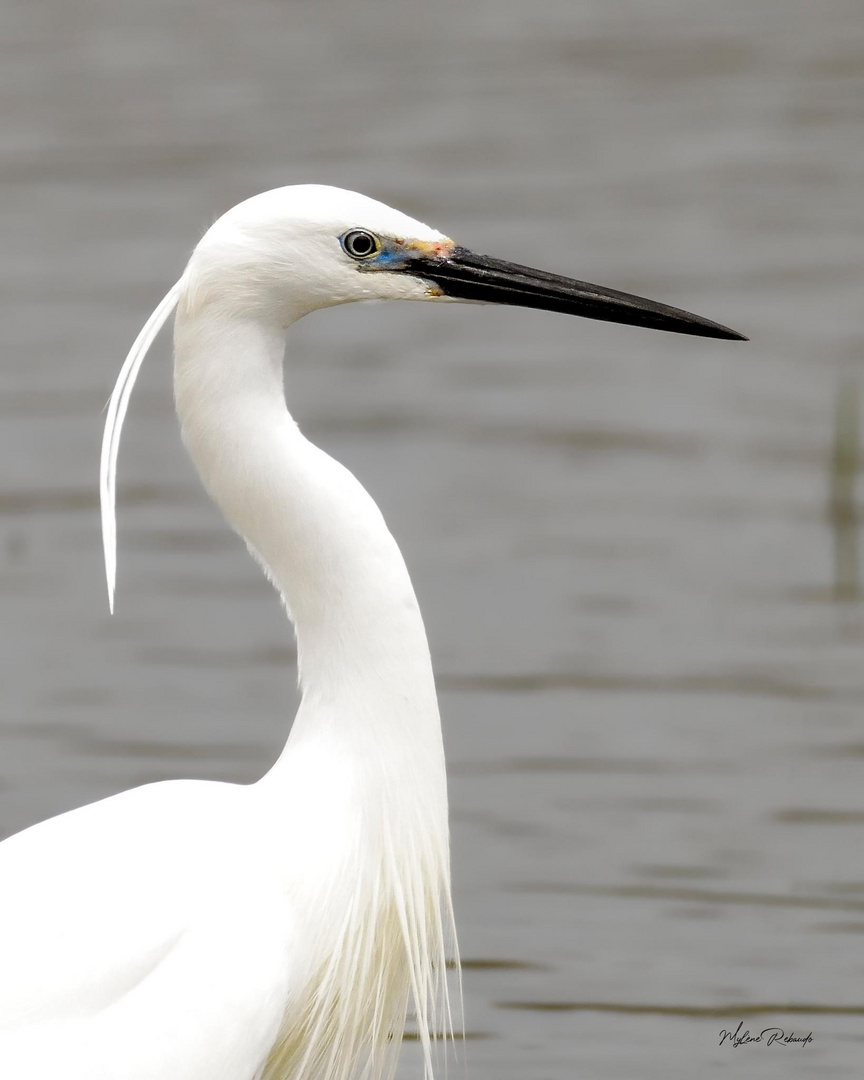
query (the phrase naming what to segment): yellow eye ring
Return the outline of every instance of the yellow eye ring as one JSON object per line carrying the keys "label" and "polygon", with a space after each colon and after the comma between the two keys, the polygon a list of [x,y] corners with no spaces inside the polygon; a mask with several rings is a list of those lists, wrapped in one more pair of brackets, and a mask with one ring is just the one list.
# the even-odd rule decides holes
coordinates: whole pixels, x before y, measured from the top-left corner
{"label": "yellow eye ring", "polygon": [[370,258],[381,252],[381,242],[374,234],[362,229],[352,229],[339,238],[341,245],[346,254],[357,260],[362,260]]}

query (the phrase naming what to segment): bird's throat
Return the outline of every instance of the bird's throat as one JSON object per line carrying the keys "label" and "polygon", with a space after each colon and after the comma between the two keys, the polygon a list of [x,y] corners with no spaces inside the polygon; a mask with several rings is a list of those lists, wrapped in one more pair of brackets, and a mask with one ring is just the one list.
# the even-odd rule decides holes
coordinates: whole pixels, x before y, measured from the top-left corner
{"label": "bird's throat", "polygon": [[398,547],[373,500],[350,472],[303,437],[286,408],[282,382],[283,328],[249,320],[199,320],[180,307],[175,327],[175,397],[185,443],[212,498],[259,559],[283,597],[295,625],[304,702],[296,724],[348,726],[339,738],[367,739],[374,735],[388,751],[435,756],[435,772],[443,772],[437,704],[425,631],[410,579]]}

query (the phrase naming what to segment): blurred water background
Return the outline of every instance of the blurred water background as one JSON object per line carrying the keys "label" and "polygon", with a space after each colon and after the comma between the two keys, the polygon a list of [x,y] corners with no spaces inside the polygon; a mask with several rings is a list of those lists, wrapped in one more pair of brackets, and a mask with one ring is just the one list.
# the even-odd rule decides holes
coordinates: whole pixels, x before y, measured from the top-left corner
{"label": "blurred water background", "polygon": [[[468,1075],[479,1080],[860,1076],[864,1057],[864,623],[857,582],[857,380],[864,357],[864,8],[859,0],[577,0],[448,3],[319,1],[5,0],[0,74],[0,259],[3,355],[0,370],[0,832],[139,783],[180,776],[253,781],[276,757],[295,706],[292,639],[275,596],[204,497],[175,432],[166,341],[143,373],[121,455],[118,615],[108,618],[102,577],[96,475],[103,406],[129,343],[207,225],[234,202],[268,187],[314,180],[363,190],[436,225],[468,247],[640,293],[693,310],[751,334],[749,346],[703,341],[513,309],[360,305],[311,316],[291,332],[287,386],[293,408],[309,435],[356,472],[379,502],[408,559],[426,619],[438,675],[452,789],[455,895],[465,968]],[[720,1031],[738,1025],[814,1034],[805,1048],[718,1046]],[[408,1045],[399,1076],[419,1076],[418,1056]]]}

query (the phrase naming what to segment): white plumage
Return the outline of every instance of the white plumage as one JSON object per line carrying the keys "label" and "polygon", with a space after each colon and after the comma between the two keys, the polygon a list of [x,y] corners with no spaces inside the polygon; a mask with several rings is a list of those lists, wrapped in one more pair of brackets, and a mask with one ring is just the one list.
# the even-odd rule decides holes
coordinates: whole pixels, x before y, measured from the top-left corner
{"label": "white plumage", "polygon": [[738,336],[697,317],[619,293],[474,255],[428,227],[359,194],[310,185],[269,192],[236,206],[211,228],[133,346],[111,398],[103,448],[103,520],[109,593],[113,604],[115,567],[114,478],[120,432],[138,367],[175,304],[175,398],[184,440],[208,491],[283,596],[297,634],[302,701],[282,756],[258,783],[248,786],[177,780],[138,788],[38,824],[0,844],[0,1077],[18,1080],[375,1080],[391,1074],[411,999],[429,1073],[433,1034],[451,1031],[444,958],[455,954],[450,893],[446,783],[438,708],[423,623],[403,559],[374,502],[350,472],[303,438],[285,405],[282,377],[285,330],[316,308],[361,299],[469,300],[519,304],[716,336]]}
{"label": "white plumage", "polygon": [[412,990],[422,1034],[448,1024],[443,979],[445,938],[450,926],[447,815],[443,750],[430,661],[420,612],[400,553],[373,501],[350,473],[304,439],[284,405],[282,371],[285,327],[315,307],[366,297],[424,297],[429,287],[409,276],[358,274],[337,237],[356,223],[386,235],[436,241],[441,235],[365,197],[318,186],[266,193],[236,208],[211,227],[131,355],[108,414],[104,484],[108,575],[113,578],[113,475],[120,427],[139,362],[177,300],[175,396],[185,441],[210,493],[268,570],[296,622],[303,700],[284,754],[268,774],[251,787],[188,780],[148,785],[36,825],[0,844],[0,1076],[26,1080],[249,1080],[257,1076],[343,1078],[368,1066],[370,1077],[386,1074],[397,1048]]}

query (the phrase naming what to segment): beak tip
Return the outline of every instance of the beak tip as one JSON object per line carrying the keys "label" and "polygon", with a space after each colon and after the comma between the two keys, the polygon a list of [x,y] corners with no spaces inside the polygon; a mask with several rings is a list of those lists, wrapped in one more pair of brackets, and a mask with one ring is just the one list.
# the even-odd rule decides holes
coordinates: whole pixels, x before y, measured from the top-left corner
{"label": "beak tip", "polygon": [[750,341],[747,336],[725,325],[676,309],[666,309],[673,316],[684,316],[683,320],[678,320],[672,325],[665,324],[659,327],[672,332],[729,341]]}
{"label": "beak tip", "polygon": [[718,326],[716,330],[710,334],[706,334],[703,336],[711,336],[721,340],[738,341],[749,341],[750,339],[746,336],[729,328]]}

